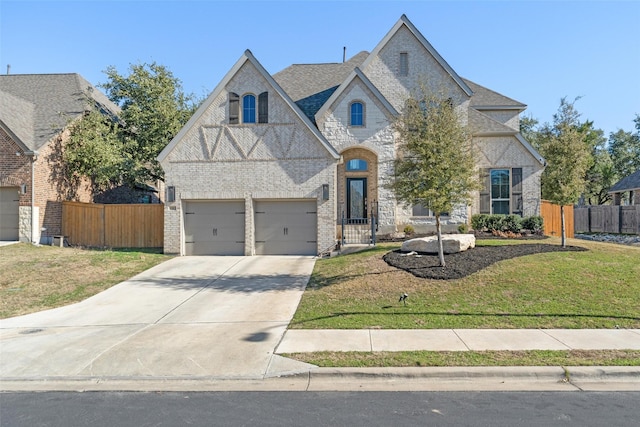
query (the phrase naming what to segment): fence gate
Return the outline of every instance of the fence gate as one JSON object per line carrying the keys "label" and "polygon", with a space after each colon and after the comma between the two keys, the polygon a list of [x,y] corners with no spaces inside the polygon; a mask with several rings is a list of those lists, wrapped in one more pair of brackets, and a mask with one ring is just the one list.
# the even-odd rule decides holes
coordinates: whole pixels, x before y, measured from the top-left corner
{"label": "fence gate", "polygon": [[378,202],[373,202],[371,208],[368,213],[368,217],[360,218],[346,218],[345,212],[343,210],[341,217],[341,245],[356,244],[365,244],[376,245],[376,233],[378,229]]}

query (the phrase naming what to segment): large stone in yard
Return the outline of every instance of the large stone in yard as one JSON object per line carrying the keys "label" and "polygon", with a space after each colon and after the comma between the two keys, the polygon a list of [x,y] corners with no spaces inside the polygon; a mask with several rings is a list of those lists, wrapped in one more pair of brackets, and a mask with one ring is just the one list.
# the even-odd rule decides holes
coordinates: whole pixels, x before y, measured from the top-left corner
{"label": "large stone in yard", "polygon": [[[442,235],[443,251],[446,254],[458,253],[475,247],[475,236],[472,234],[447,234]],[[413,251],[433,254],[438,253],[438,241],[437,236],[431,236],[427,237],[417,238],[405,241],[402,245],[401,250],[404,252],[409,252]]]}

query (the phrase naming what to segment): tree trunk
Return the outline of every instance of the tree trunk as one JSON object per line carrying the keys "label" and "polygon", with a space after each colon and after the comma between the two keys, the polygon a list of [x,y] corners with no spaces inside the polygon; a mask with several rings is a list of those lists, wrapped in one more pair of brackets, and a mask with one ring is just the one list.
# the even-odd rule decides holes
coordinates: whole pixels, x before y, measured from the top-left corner
{"label": "tree trunk", "polygon": [[438,250],[440,266],[445,268],[445,262],[443,248],[441,229],[440,220],[440,213],[436,214],[436,229],[438,241]]}
{"label": "tree trunk", "polygon": [[565,220],[565,216],[564,205],[560,204],[561,220],[561,244],[564,249],[566,246],[566,239]]}

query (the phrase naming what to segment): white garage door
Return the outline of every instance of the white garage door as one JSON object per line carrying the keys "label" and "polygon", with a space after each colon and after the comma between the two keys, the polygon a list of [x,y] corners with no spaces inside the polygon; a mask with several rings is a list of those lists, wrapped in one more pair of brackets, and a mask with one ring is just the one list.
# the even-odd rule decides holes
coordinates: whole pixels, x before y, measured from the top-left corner
{"label": "white garage door", "polygon": [[255,206],[255,249],[257,255],[317,255],[317,204],[315,200],[305,200],[303,201],[256,201]]}
{"label": "white garage door", "polygon": [[0,240],[5,241],[17,241],[19,237],[19,189],[16,187],[4,187],[0,189]]}
{"label": "white garage door", "polygon": [[191,201],[185,203],[184,219],[185,233],[185,255],[244,255],[245,223],[245,201]]}

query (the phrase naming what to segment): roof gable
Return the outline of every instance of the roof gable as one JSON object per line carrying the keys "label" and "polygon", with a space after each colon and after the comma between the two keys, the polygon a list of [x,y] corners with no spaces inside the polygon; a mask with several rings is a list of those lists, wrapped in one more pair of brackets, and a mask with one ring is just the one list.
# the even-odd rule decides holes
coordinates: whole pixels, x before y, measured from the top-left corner
{"label": "roof gable", "polygon": [[382,50],[403,27],[407,28],[410,33],[411,33],[453,80],[467,96],[471,96],[474,92],[453,69],[436,50],[405,15],[404,13],[392,28],[378,44],[362,64],[361,68],[366,71],[367,68],[381,52]]}
{"label": "roof gable", "polygon": [[[162,162],[191,131],[198,126],[201,118],[209,109],[215,101],[223,92],[234,77],[247,63],[251,64],[264,79],[267,83],[280,97],[293,113],[314,136],[322,145],[326,151],[335,159],[339,159],[339,155],[307,117],[273,78],[262,66],[248,49],[240,58],[225,76],[185,125],[165,148],[157,157],[158,161]],[[226,134],[223,132],[217,132],[221,136]]]}
{"label": "roof gable", "polygon": [[[8,95],[3,95],[0,113],[0,119],[22,142],[30,150],[36,151],[47,143],[64,129],[70,121],[81,116],[95,105],[104,112],[115,114],[119,113],[119,107],[113,103],[103,94],[78,74],[58,74],[0,75],[0,90],[15,99],[21,99],[19,103],[11,102],[5,105],[9,100]],[[19,117],[26,112],[30,113],[31,118]]]}

